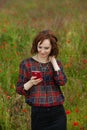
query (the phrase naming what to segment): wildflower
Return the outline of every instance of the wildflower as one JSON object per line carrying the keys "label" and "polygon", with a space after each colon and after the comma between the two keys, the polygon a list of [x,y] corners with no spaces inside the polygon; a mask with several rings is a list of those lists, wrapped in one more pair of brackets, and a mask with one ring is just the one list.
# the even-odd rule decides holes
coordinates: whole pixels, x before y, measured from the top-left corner
{"label": "wildflower", "polygon": [[83,39],[86,37],[82,36],[80,37]]}
{"label": "wildflower", "polygon": [[25,26],[28,22],[28,20],[26,18],[24,21]]}
{"label": "wildflower", "polygon": [[6,91],[3,93],[7,95],[9,93]]}
{"label": "wildflower", "polygon": [[0,69],[0,74],[2,71],[2,69]]}
{"label": "wildflower", "polygon": [[70,110],[66,110],[66,114],[68,115],[72,112]]}
{"label": "wildflower", "polygon": [[82,62],[83,64],[87,64],[87,59],[83,59]]}
{"label": "wildflower", "polygon": [[6,30],[8,29],[4,28],[1,30],[5,33],[8,31]]}
{"label": "wildflower", "polygon": [[71,96],[69,100],[71,104],[73,102],[73,98]]}
{"label": "wildflower", "polygon": [[82,95],[79,93],[76,95],[79,97]]}
{"label": "wildflower", "polygon": [[25,113],[28,111],[26,109],[22,109],[22,112]]}
{"label": "wildflower", "polygon": [[3,46],[4,45],[8,43],[5,41],[2,42]]}
{"label": "wildflower", "polygon": [[13,16],[17,16],[17,13],[15,12],[14,11]]}
{"label": "wildflower", "polygon": [[84,127],[80,126],[80,130],[84,130]]}
{"label": "wildflower", "polygon": [[11,97],[12,96],[7,96],[7,100],[8,98],[10,101]]}
{"label": "wildflower", "polygon": [[14,47],[15,48],[17,48],[16,44]]}
{"label": "wildflower", "polygon": [[22,23],[19,21],[18,20],[17,25],[20,25]]}
{"label": "wildflower", "polygon": [[14,89],[15,87],[15,85],[12,85],[9,87]]}
{"label": "wildflower", "polygon": [[67,63],[65,66],[65,68],[69,68],[73,65],[71,63]]}
{"label": "wildflower", "polygon": [[87,120],[87,115],[85,117]]}
{"label": "wildflower", "polygon": [[78,108],[76,108],[75,111],[77,114],[79,112]]}
{"label": "wildflower", "polygon": [[17,57],[19,54],[17,51],[16,53]]}
{"label": "wildflower", "polygon": [[73,126],[78,126],[79,124],[79,123],[75,121],[74,123],[73,121]]}
{"label": "wildflower", "polygon": [[72,42],[69,40],[67,40],[67,43],[70,44]]}

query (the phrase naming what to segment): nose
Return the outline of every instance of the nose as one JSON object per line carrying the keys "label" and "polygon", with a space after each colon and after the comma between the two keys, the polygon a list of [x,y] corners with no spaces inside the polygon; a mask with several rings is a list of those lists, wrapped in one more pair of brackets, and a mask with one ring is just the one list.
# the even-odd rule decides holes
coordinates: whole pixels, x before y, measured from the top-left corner
{"label": "nose", "polygon": [[44,53],[46,51],[43,49],[42,48],[41,53]]}

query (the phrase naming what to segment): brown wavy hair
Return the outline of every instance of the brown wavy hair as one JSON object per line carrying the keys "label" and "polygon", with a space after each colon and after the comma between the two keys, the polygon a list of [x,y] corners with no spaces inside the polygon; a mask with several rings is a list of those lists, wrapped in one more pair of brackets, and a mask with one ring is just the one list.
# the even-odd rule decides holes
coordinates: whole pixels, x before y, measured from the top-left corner
{"label": "brown wavy hair", "polygon": [[31,50],[31,54],[34,54],[38,53],[37,46],[40,41],[40,44],[42,44],[42,43],[45,39],[49,39],[52,47],[51,51],[50,56],[55,56],[55,57],[59,54],[59,50],[57,42],[58,42],[58,40],[56,36],[54,35],[52,31],[48,30],[44,30],[40,32],[39,33],[36,37],[35,37],[33,41]]}

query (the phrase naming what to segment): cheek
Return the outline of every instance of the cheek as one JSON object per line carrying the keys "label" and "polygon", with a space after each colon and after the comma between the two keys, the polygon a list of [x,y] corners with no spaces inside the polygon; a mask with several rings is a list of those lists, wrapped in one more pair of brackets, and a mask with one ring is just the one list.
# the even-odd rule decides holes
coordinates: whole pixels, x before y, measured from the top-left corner
{"label": "cheek", "polygon": [[41,49],[37,48],[37,52],[40,52],[40,50]]}
{"label": "cheek", "polygon": [[39,50],[38,48],[38,52],[41,52],[40,48]]}
{"label": "cheek", "polygon": [[36,50],[39,52],[41,52],[41,50],[39,49]]}

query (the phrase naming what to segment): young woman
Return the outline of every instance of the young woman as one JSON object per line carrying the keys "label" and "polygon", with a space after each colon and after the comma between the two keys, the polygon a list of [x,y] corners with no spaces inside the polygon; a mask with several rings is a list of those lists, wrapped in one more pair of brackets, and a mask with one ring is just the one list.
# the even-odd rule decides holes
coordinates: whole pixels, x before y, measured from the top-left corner
{"label": "young woman", "polygon": [[59,49],[57,43],[57,39],[55,35],[49,30],[44,30],[37,35],[33,41],[32,45],[31,52],[33,55],[33,56],[27,59],[23,60],[20,64],[19,74],[18,78],[16,91],[20,94],[25,96],[26,100],[26,103],[31,106],[31,129],[34,130],[66,130],[67,123],[65,110],[63,105],[64,101],[64,97],[62,92],[61,90],[61,86],[65,85],[67,81],[67,79],[63,69],[63,67],[60,61],[58,60],[56,60],[56,58],[59,52]]}

